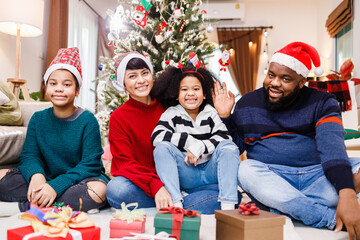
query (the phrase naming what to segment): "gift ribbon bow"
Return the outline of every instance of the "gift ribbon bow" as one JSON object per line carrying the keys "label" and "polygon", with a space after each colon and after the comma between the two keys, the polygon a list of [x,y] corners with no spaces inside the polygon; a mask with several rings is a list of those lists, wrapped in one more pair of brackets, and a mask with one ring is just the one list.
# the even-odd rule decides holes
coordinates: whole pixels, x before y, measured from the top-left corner
{"label": "gift ribbon bow", "polygon": [[240,203],[242,204],[239,204],[239,207],[238,212],[243,214],[246,215],[259,215],[259,209],[256,205],[255,203],[248,204],[244,203]]}
{"label": "gift ribbon bow", "polygon": [[179,240],[180,240],[181,225],[183,221],[183,216],[192,217],[201,216],[194,210],[187,210],[187,211],[181,208],[172,206],[172,207],[163,208],[157,213],[171,213],[173,218],[172,227],[172,232],[171,234],[177,238]]}
{"label": "gift ribbon bow", "polygon": [[155,235],[136,233],[130,233],[135,236],[125,237],[123,237],[122,240],[140,239],[143,240],[176,240],[176,238],[171,236],[167,233],[163,231],[161,232],[160,232]]}
{"label": "gift ribbon bow", "polygon": [[[126,220],[128,223],[132,223],[133,221],[138,220],[143,221],[145,217],[145,214],[143,210],[139,209],[137,209],[138,205],[138,203],[131,203],[126,205],[124,202],[122,202],[121,207],[121,209],[116,209],[116,210],[113,216],[114,218],[122,220]],[[132,210],[127,209],[130,207],[134,207],[134,209]]]}
{"label": "gift ribbon bow", "polygon": [[35,232],[45,231],[44,236],[51,237],[61,237],[65,238],[69,232],[69,228],[82,228],[91,227],[95,225],[85,212],[80,212],[74,211],[68,206],[62,207],[60,210],[56,208],[43,212],[42,209],[31,203],[29,211],[28,209],[20,218],[24,220],[30,221],[34,231]]}

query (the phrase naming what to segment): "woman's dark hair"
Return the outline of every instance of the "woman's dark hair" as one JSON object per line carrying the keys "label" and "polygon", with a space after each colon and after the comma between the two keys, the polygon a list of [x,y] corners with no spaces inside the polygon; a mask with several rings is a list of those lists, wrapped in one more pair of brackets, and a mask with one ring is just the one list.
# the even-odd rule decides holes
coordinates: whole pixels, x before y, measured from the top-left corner
{"label": "woman's dark hair", "polygon": [[133,70],[146,68],[146,69],[150,70],[149,67],[143,59],[137,58],[132,58],[128,63],[126,67],[126,69],[130,69]]}
{"label": "woman's dark hair", "polygon": [[203,91],[205,98],[203,102],[200,106],[200,110],[201,112],[207,103],[213,106],[211,91],[214,87],[214,82],[216,81],[216,77],[212,73],[206,69],[202,67],[198,69],[191,65],[190,65],[180,69],[173,67],[168,68],[157,76],[152,91],[152,97],[156,98],[165,108],[178,105],[179,103],[178,99],[180,82],[187,76],[192,76],[197,78],[201,83]]}

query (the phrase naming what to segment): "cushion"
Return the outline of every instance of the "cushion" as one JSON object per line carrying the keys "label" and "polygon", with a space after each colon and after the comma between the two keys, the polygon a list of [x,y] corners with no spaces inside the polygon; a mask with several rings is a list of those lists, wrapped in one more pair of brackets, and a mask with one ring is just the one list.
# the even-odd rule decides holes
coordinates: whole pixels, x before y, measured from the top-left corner
{"label": "cushion", "polygon": [[10,89],[8,85],[4,81],[0,80],[0,92],[4,94],[9,100],[10,101],[5,102],[2,104],[0,104],[0,125],[10,125],[19,126],[23,124],[23,120],[22,115],[19,104],[17,99]]}
{"label": "cushion", "polygon": [[16,167],[19,161],[19,157],[22,150],[25,139],[26,133],[26,127],[16,127],[0,126],[0,168],[5,168]]}
{"label": "cushion", "polygon": [[360,131],[355,130],[351,129],[345,129],[346,134],[344,138],[344,140],[359,138],[360,136]]}
{"label": "cushion", "polygon": [[0,105],[2,105],[9,102],[10,100],[1,90],[0,92]]}

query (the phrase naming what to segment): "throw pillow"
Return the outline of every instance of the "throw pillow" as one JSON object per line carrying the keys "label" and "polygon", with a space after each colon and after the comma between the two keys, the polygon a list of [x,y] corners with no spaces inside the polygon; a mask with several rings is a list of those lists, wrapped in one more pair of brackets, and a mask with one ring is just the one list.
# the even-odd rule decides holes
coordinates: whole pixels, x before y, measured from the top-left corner
{"label": "throw pillow", "polygon": [[0,92],[0,105],[2,105],[9,102],[10,100],[1,90]]}
{"label": "throw pillow", "polygon": [[10,89],[8,85],[4,81],[0,80],[0,92],[4,94],[9,100],[7,103],[0,104],[0,125],[8,125],[19,126],[23,124],[23,120],[22,115],[19,104],[17,99]]}

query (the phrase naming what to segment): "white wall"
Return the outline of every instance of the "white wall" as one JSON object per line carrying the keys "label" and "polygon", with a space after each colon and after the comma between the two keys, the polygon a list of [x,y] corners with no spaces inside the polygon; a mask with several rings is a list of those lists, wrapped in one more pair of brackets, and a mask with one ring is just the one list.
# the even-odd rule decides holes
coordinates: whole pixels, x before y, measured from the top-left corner
{"label": "white wall", "polygon": [[[44,1],[44,12],[43,35],[36,37],[22,37],[21,40],[20,65],[20,78],[27,80],[27,85],[30,92],[34,92],[39,91],[42,79],[45,69],[45,64],[48,22],[48,17],[49,1]],[[8,35],[0,32],[0,80],[5,81],[9,78],[15,78],[16,49],[16,36]]]}

